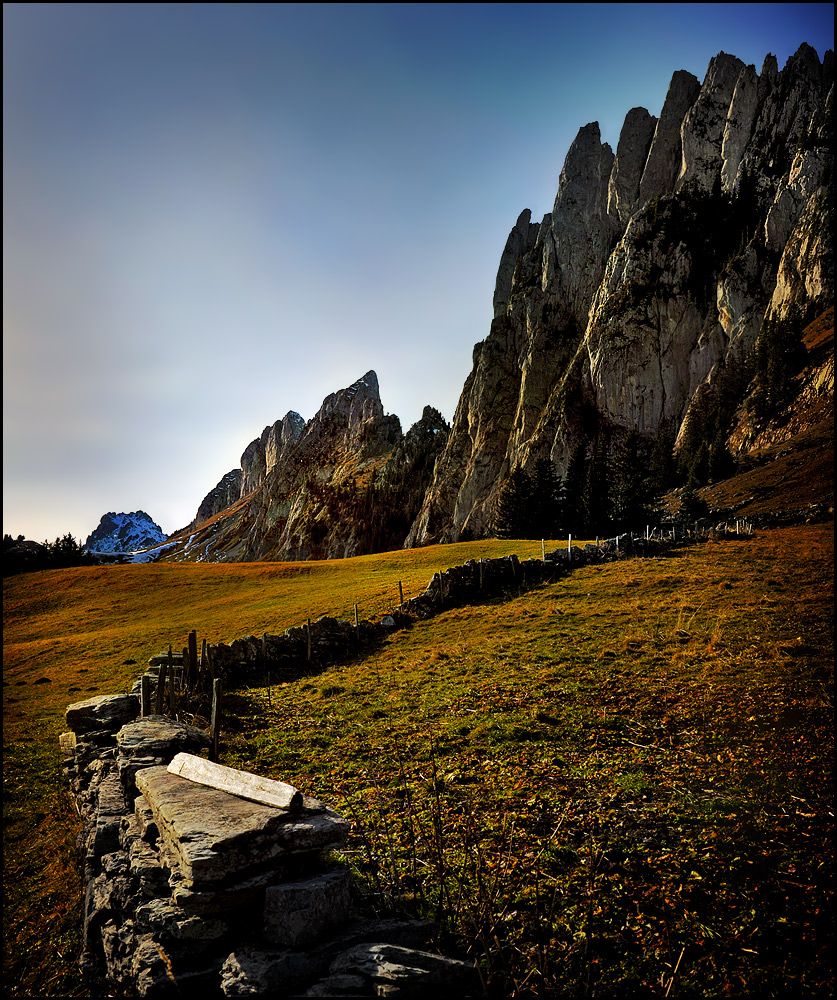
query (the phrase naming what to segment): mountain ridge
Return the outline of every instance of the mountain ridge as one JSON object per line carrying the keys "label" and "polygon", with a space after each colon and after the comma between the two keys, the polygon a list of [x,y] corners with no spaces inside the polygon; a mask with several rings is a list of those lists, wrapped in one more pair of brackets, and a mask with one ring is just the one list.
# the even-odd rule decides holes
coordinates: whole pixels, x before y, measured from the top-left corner
{"label": "mountain ridge", "polygon": [[[499,260],[489,333],[473,350],[473,361],[450,427],[431,406],[405,435],[396,416],[384,414],[374,370],[327,398],[310,422],[291,409],[246,446],[240,463],[205,496],[194,519],[160,558],[233,560],[335,558],[379,549],[481,537],[494,533],[499,493],[516,466],[530,474],[544,461],[565,478],[575,456],[591,483],[631,439],[640,465],[656,450],[679,468],[680,481],[708,489],[720,470],[744,470],[773,454],[764,442],[782,426],[801,440],[821,421],[823,406],[833,399],[833,350],[806,382],[803,330],[833,309],[833,135],[833,57],[803,44],[780,71],[774,55],[766,55],[760,71],[723,51],[710,60],[703,82],[684,70],[675,71],[658,116],[639,106],[628,110],[614,153],[594,121],[580,128],[563,164],[552,210],[536,223],[526,208],[512,228]],[[786,414],[806,392],[814,402],[795,423]]]}
{"label": "mountain ridge", "polygon": [[[649,442],[668,425],[672,430],[672,451],[684,456],[707,425],[718,424],[717,387],[727,372],[724,409],[744,404],[753,378],[743,371],[760,339],[771,339],[770,325],[793,325],[796,333],[834,302],[831,269],[833,52],[820,61],[812,47],[803,44],[780,73],[774,56],[766,56],[761,73],[723,52],[711,60],[702,85],[681,70],[673,76],[659,119],[638,108],[627,113],[615,156],[600,137],[597,122],[582,126],[566,157],[552,213],[533,224],[528,209],[519,216],[500,259],[494,297],[495,315],[487,339],[477,344],[446,447],[406,545],[419,545],[490,534],[501,485],[516,465],[530,472],[539,459],[549,458],[558,474],[565,474],[575,451],[612,453],[626,434],[636,430]],[[732,393],[730,372],[741,367],[741,383]]]}

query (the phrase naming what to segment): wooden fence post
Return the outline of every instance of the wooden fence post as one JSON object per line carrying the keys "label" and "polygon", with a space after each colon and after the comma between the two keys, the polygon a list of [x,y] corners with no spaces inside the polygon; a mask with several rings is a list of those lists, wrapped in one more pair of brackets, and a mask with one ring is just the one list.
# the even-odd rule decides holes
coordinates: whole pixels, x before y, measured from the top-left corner
{"label": "wooden fence post", "polygon": [[571,532],[568,536],[568,550],[567,548],[568,556],[568,561],[571,561],[572,555],[572,537]]}
{"label": "wooden fence post", "polygon": [[197,637],[196,630],[191,630],[188,635],[188,668],[184,663],[185,679],[185,683],[187,694],[191,688],[195,686],[197,676],[198,668]]}
{"label": "wooden fence post", "polygon": [[546,540],[542,539],[542,562],[545,563],[545,541]]}
{"label": "wooden fence post", "polygon": [[155,715],[162,715],[164,708],[164,692],[168,667],[167,662],[160,664],[158,675],[157,688],[155,706]]}
{"label": "wooden fence post", "polygon": [[151,714],[150,708],[151,704],[151,679],[147,674],[143,674],[141,678],[140,700],[141,708],[141,717],[145,717]]}
{"label": "wooden fence post", "polygon": [[262,665],[266,676],[268,696],[268,701],[269,707],[272,707],[271,677],[268,663],[267,650],[267,633],[263,633],[261,643],[261,651]]}
{"label": "wooden fence post", "polygon": [[359,625],[358,606],[356,603],[354,606],[354,622],[356,637],[359,642]]}
{"label": "wooden fence post", "polygon": [[484,560],[481,558],[479,561],[479,588],[481,592],[483,589],[483,578],[484,564]]}
{"label": "wooden fence post", "polygon": [[212,762],[217,762],[219,745],[221,718],[221,703],[222,689],[220,677],[213,680],[211,713],[210,716],[210,733],[212,741],[211,758]]}
{"label": "wooden fence post", "polygon": [[201,650],[197,684],[199,688],[202,686],[204,675],[208,668],[208,655],[207,640],[205,637],[202,641],[202,646]]}
{"label": "wooden fence post", "polygon": [[404,601],[402,583],[399,579],[398,583],[400,610],[404,611],[403,610]]}
{"label": "wooden fence post", "polygon": [[[179,699],[175,683],[176,672],[172,663],[169,682],[169,714],[172,719],[176,719],[176,712]],[[183,667],[182,671],[186,669],[185,665],[188,658],[188,650],[183,647],[182,652]],[[181,689],[183,682],[183,671],[181,673]]]}
{"label": "wooden fence post", "polygon": [[307,645],[307,659],[310,663],[312,656],[311,629],[311,621],[309,616],[306,623]]}

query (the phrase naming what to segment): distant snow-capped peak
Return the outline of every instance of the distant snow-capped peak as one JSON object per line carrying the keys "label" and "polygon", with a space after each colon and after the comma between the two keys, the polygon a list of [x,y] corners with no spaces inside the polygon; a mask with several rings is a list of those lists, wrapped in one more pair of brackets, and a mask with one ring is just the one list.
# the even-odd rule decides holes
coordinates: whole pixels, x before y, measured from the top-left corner
{"label": "distant snow-capped peak", "polygon": [[166,540],[167,536],[157,524],[143,510],[129,513],[121,513],[109,512],[102,517],[98,526],[87,538],[85,548],[91,552],[114,553],[128,553],[158,545]]}

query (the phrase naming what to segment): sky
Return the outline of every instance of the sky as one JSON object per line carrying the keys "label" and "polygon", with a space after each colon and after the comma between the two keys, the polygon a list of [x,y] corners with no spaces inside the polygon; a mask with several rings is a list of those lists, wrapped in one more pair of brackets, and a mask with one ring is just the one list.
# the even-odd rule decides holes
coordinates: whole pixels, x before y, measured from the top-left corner
{"label": "sky", "polygon": [[191,522],[201,501],[265,427],[295,409],[308,421],[326,396],[375,369],[384,407],[407,428],[432,404],[450,421],[472,362],[472,348],[489,334],[496,269],[509,232],[524,207],[538,220],[552,207],[564,158],[579,128],[595,120],[614,151],[626,112],[639,105],[658,116],[673,72],[685,68],[703,81],[710,58],[723,50],[760,69],[766,53],[776,54],[780,68],[803,41],[822,54],[834,45],[832,4],[449,4],[5,3],[4,8],[4,142],[3,531],[41,541],[69,533],[83,542],[105,512],[144,510],[169,534]]}

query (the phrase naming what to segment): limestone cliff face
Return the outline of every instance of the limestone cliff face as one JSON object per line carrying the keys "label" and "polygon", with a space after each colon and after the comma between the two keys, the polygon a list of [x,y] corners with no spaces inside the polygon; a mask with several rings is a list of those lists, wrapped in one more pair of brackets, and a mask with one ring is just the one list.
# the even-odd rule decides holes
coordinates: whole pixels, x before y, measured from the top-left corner
{"label": "limestone cliff face", "polygon": [[229,471],[200,504],[195,520],[189,527],[199,526],[237,501],[241,494],[243,472],[240,468]]}
{"label": "limestone cliff face", "polygon": [[384,414],[376,373],[372,370],[350,386],[326,397],[316,415],[307,423],[294,410],[269,427],[243,451],[241,469],[230,472],[201,503],[196,519],[162,558],[169,560],[221,561],[287,560],[343,557],[400,546],[419,507],[437,456],[445,444],[449,428],[437,410],[426,406],[421,419],[403,435],[397,416]]}
{"label": "limestone cliff face", "polygon": [[769,336],[777,321],[804,324],[833,303],[830,176],[833,162],[831,127],[833,56],[829,51],[822,64],[812,47],[803,45],[780,72],[772,55],[766,58],[760,72],[723,52],[711,60],[703,83],[684,71],[675,72],[658,119],[640,107],[628,112],[614,157],[594,122],[581,128],[567,155],[552,212],[537,224],[523,211],[511,232],[500,261],[494,298],[494,318],[487,338],[475,347],[473,368],[463,388],[448,441],[406,545],[490,534],[499,486],[515,463],[528,467],[547,455],[561,474],[577,445],[607,444],[624,430],[637,430],[649,439],[668,426],[680,442],[688,426],[694,430],[724,372],[747,366],[759,336]]}

